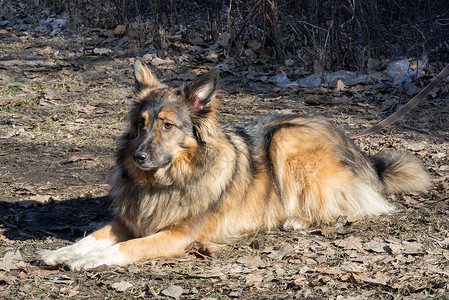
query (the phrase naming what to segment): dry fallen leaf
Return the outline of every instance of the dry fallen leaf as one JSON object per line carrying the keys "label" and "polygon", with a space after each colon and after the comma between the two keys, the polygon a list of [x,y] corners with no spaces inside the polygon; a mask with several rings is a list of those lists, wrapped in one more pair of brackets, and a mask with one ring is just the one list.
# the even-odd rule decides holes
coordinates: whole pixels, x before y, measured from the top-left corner
{"label": "dry fallen leaf", "polygon": [[0,99],[0,106],[6,105],[12,102],[12,100],[10,99]]}
{"label": "dry fallen leaf", "polygon": [[286,59],[284,63],[284,65],[290,67],[294,65],[295,61],[292,59]]}
{"label": "dry fallen leaf", "polygon": [[218,38],[217,41],[218,44],[223,47],[227,47],[229,45],[229,41],[231,36],[229,33],[225,32],[224,33],[220,33]]}
{"label": "dry fallen leaf", "polygon": [[268,247],[262,252],[266,252],[270,253],[268,257],[275,260],[281,260],[288,256],[292,255],[294,251],[292,245],[288,243],[283,243],[279,245],[272,247]]}
{"label": "dry fallen leaf", "polygon": [[341,79],[340,78],[337,82],[336,89],[334,90],[339,91],[343,91],[345,89],[345,85]]}
{"label": "dry fallen leaf", "polygon": [[34,196],[30,196],[30,200],[33,201],[39,202],[40,203],[44,203],[49,201],[52,197],[51,195],[32,195]]}
{"label": "dry fallen leaf", "polygon": [[206,57],[205,56],[206,60],[207,60],[213,63],[217,63],[219,59],[218,58],[218,54],[215,52],[211,51],[211,53],[210,51]]}
{"label": "dry fallen leaf", "polygon": [[126,26],[121,24],[119,25],[117,25],[114,29],[114,34],[117,35],[121,36],[122,35],[126,34],[127,30]]}
{"label": "dry fallen leaf", "polygon": [[165,59],[165,60],[158,57],[154,57],[151,63],[153,66],[166,65],[170,65],[174,64],[174,61],[169,58]]}
{"label": "dry fallen leaf", "polygon": [[365,273],[361,273],[357,274],[358,273],[352,273],[353,277],[356,281],[360,281],[373,284],[383,285],[387,285],[387,284],[390,279],[388,275],[381,272],[377,272],[374,276],[371,276]]}
{"label": "dry fallen leaf", "polygon": [[72,288],[71,286],[63,286],[59,291],[60,295],[64,297],[72,297],[76,296],[79,292],[79,290],[80,286],[78,285]]}
{"label": "dry fallen leaf", "polygon": [[195,80],[197,76],[195,76],[197,75],[191,72],[187,72],[189,73],[181,74],[177,75],[177,79],[185,81],[191,80]]}
{"label": "dry fallen leaf", "polygon": [[262,44],[258,41],[255,39],[250,40],[247,44],[247,46],[251,48],[252,50],[256,51],[261,48]]}
{"label": "dry fallen leaf", "polygon": [[412,143],[408,145],[407,144],[407,149],[412,151],[416,151],[417,152],[422,150],[426,148],[427,146],[427,145],[423,143],[418,143],[419,142],[415,143]]}
{"label": "dry fallen leaf", "polygon": [[99,55],[103,55],[107,54],[112,53],[112,50],[108,48],[94,48],[93,53]]}
{"label": "dry fallen leaf", "polygon": [[120,281],[122,282],[118,282],[111,285],[111,287],[115,290],[119,292],[123,292],[134,286],[130,283],[126,281]]}
{"label": "dry fallen leaf", "polygon": [[63,164],[75,163],[74,162],[85,160],[96,160],[97,158],[97,156],[89,154],[85,154],[87,155],[74,155],[70,157],[65,161],[64,160]]}
{"label": "dry fallen leaf", "polygon": [[5,284],[5,283],[10,285],[15,283],[18,280],[15,278],[11,277],[1,274],[0,275],[0,284]]}
{"label": "dry fallen leaf", "polygon": [[7,237],[2,234],[0,234],[0,242],[6,241],[5,242],[9,240]]}
{"label": "dry fallen leaf", "polygon": [[0,261],[0,270],[9,271],[13,269],[17,269],[21,267],[25,267],[27,265],[23,260],[22,256],[19,250],[13,250],[7,252]]}
{"label": "dry fallen leaf", "polygon": [[241,257],[236,261],[244,265],[245,267],[254,268],[264,267],[266,265],[262,260],[260,256],[252,256],[249,255]]}
{"label": "dry fallen leaf", "polygon": [[334,241],[334,245],[338,247],[344,248],[346,250],[357,250],[361,251],[363,248],[361,241],[361,238],[352,236],[350,236],[344,239]]}
{"label": "dry fallen leaf", "polygon": [[266,275],[267,272],[263,270],[258,270],[258,271],[250,273],[245,275],[246,283],[248,285],[255,285],[257,286],[261,284],[267,276]]}
{"label": "dry fallen leaf", "polygon": [[177,299],[179,299],[181,295],[182,295],[184,291],[182,287],[174,285],[170,285],[170,286],[162,291],[162,293],[163,295]]}
{"label": "dry fallen leaf", "polygon": [[[377,239],[367,243],[365,246],[365,250],[371,251],[379,253],[384,253],[389,248],[387,244],[383,241]],[[388,248],[386,248],[387,246]]]}
{"label": "dry fallen leaf", "polygon": [[423,247],[423,245],[417,242],[411,242],[403,241],[402,243],[403,249],[403,253],[413,255],[423,253],[422,249]]}
{"label": "dry fallen leaf", "polygon": [[444,249],[449,249],[449,237],[447,237],[443,240],[438,242],[439,245]]}
{"label": "dry fallen leaf", "polygon": [[194,241],[187,247],[186,252],[195,255],[196,257],[203,258],[209,258],[211,257],[211,253],[208,248],[204,246],[201,242],[198,241]]}
{"label": "dry fallen leaf", "polygon": [[321,232],[322,235],[327,236],[332,234],[339,233],[341,234],[345,232],[345,227],[348,222],[347,218],[343,216],[340,216],[334,224],[330,226],[326,226],[324,225],[320,228]]}

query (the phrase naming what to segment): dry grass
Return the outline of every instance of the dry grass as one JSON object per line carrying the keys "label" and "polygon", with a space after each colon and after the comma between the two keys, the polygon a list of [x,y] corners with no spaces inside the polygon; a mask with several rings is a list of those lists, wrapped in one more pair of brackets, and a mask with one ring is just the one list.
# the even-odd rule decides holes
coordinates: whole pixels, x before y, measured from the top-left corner
{"label": "dry grass", "polygon": [[49,16],[41,11],[44,6],[49,12],[69,15],[69,28],[77,32],[82,32],[88,27],[96,27],[114,29],[116,25],[123,24],[137,32],[136,36],[143,47],[148,38],[153,39],[153,47],[160,47],[167,32],[181,34],[186,40],[192,35],[199,35],[207,40],[218,38],[221,33],[229,34],[231,43],[226,56],[242,56],[248,48],[247,43],[256,40],[262,47],[253,50],[259,53],[277,57],[279,61],[294,57],[303,64],[311,67],[314,60],[327,69],[358,69],[367,67],[368,59],[381,59],[399,57],[411,57],[420,58],[424,55],[428,55],[431,61],[449,60],[449,54],[447,42],[449,31],[437,26],[434,20],[449,9],[449,2],[445,0],[404,1],[388,0],[377,0],[357,1],[341,0],[331,1],[327,0],[311,1],[278,0],[190,1],[174,0],[136,1],[114,0],[110,1],[90,0],[38,0],[26,5],[20,1],[6,0],[3,4],[6,13],[14,14],[16,5],[25,6],[29,14],[44,18]]}

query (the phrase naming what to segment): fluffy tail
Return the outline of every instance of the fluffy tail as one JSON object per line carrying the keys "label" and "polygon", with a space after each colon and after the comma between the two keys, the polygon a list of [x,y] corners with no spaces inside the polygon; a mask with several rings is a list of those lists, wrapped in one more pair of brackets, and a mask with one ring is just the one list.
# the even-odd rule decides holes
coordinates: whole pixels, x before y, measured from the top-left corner
{"label": "fluffy tail", "polygon": [[385,193],[413,192],[418,191],[423,191],[429,188],[431,184],[431,178],[421,162],[416,158],[410,154],[402,152],[380,152],[372,157],[373,162],[384,188]]}

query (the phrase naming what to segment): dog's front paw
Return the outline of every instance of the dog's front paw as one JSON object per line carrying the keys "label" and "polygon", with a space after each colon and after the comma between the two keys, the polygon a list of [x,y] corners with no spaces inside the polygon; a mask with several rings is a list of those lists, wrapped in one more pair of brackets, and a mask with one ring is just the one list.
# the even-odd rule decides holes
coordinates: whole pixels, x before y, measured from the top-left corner
{"label": "dog's front paw", "polygon": [[113,246],[106,249],[101,250],[80,256],[76,256],[65,262],[65,264],[72,270],[77,270],[94,268],[101,265],[123,265],[125,262],[125,257],[123,253],[119,249],[119,244]]}
{"label": "dog's front paw", "polygon": [[98,240],[91,236],[87,236],[76,243],[56,250],[45,250],[41,251],[38,255],[38,259],[48,265],[67,264],[67,262],[72,261],[79,257],[87,256],[91,253],[99,251],[102,249],[107,249],[112,246],[114,242],[108,239],[100,239]]}
{"label": "dog's front paw", "polygon": [[74,244],[54,250],[44,250],[40,251],[38,255],[38,259],[48,265],[53,265],[64,264],[68,261],[72,259],[73,257],[81,255],[88,251],[89,251],[89,245],[89,241],[93,238],[87,237]]}
{"label": "dog's front paw", "polygon": [[51,266],[60,264],[64,264],[66,262],[71,258],[72,254],[69,248],[70,246],[55,250],[44,250],[40,251],[38,255],[38,259],[43,262],[47,265],[51,265]]}

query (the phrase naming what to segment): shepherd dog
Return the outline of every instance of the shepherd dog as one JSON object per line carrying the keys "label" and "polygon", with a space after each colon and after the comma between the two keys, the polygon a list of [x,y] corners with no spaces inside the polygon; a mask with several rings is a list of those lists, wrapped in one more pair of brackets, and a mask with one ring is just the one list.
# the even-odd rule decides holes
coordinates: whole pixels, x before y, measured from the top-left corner
{"label": "shepherd dog", "polygon": [[110,195],[116,216],[111,223],[73,244],[56,250],[43,250],[38,258],[48,265],[65,265],[74,270],[87,269],[102,265],[122,265],[159,258],[169,258],[183,256],[190,245],[195,242],[208,246],[230,243],[259,230],[272,230],[282,226],[286,229],[300,229],[334,222],[341,216],[354,220],[396,212],[395,206],[383,197],[390,193],[424,191],[429,187],[431,180],[423,165],[410,154],[398,152],[382,152],[372,155],[364,154],[348,136],[326,120],[285,114],[269,115],[246,124],[222,126],[217,119],[217,95],[219,72],[215,68],[184,87],[172,88],[160,82],[144,64],[137,59],[134,64],[137,98],[130,110],[128,128],[119,141],[115,170],[112,175]]}

